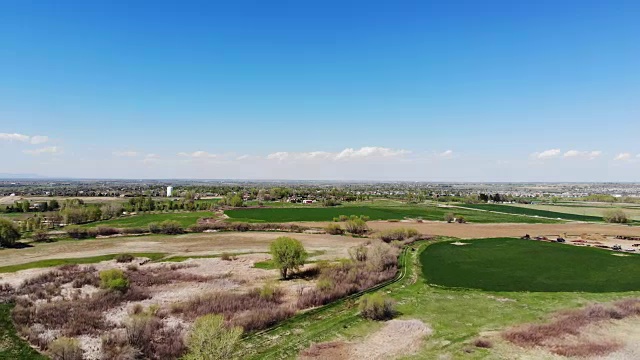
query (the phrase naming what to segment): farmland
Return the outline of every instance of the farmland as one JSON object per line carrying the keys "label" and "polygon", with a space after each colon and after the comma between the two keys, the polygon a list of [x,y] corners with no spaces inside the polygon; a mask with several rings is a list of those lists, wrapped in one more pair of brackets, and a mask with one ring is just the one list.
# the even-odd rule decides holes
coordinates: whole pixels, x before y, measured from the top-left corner
{"label": "farmland", "polygon": [[558,204],[511,204],[510,206],[539,210],[558,212],[569,214],[598,217],[601,218],[606,211],[612,209],[620,209],[626,213],[630,219],[637,221],[640,220],[640,207],[636,204],[604,204],[582,203],[575,204],[569,203],[560,203]]}
{"label": "farmland", "polygon": [[469,241],[462,243],[442,242],[428,247],[421,257],[424,274],[430,284],[455,288],[471,288],[489,291],[525,291],[548,292],[570,291],[587,292],[620,292],[640,289],[640,277],[624,275],[640,273],[640,255],[624,254],[626,256],[616,256],[610,251],[593,248],[569,246],[561,244],[506,238],[495,238]]}
{"label": "farmland", "polygon": [[599,222],[603,222],[602,216],[590,216],[571,213],[558,212],[527,207],[523,207],[507,205],[493,204],[465,204],[460,206],[467,208],[513,214],[517,215],[536,216],[555,219],[560,219],[574,221]]}
{"label": "farmland", "polygon": [[557,220],[505,214],[491,213],[467,209],[416,205],[414,206],[388,206],[384,207],[366,206],[312,207],[306,208],[302,207],[290,208],[254,208],[226,210],[225,214],[233,221],[254,222],[280,222],[313,221],[331,221],[341,215],[367,216],[372,220],[399,220],[407,218],[442,221],[445,214],[450,213],[463,216],[468,222],[477,223],[557,223]]}
{"label": "farmland", "polygon": [[106,226],[120,228],[147,227],[151,223],[169,220],[177,221],[182,227],[187,227],[196,223],[198,219],[212,216],[212,212],[200,211],[195,212],[186,212],[164,213],[151,213],[127,216],[104,221],[99,221],[86,224],[82,227],[89,227]]}

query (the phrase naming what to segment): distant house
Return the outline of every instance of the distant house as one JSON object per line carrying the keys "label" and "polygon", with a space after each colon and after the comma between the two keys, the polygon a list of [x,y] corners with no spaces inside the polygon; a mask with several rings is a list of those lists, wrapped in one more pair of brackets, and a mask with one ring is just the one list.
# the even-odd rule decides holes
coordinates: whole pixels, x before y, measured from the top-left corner
{"label": "distant house", "polygon": [[306,199],[301,202],[304,204],[311,204],[315,202],[315,201],[310,199]]}

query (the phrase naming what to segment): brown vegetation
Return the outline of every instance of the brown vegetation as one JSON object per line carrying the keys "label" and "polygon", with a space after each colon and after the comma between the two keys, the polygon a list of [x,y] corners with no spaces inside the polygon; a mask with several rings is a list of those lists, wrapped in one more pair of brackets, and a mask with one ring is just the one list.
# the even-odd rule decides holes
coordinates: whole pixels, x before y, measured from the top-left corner
{"label": "brown vegetation", "polygon": [[550,348],[551,352],[559,355],[568,356],[602,355],[617,350],[621,345],[614,341],[604,340],[597,342],[592,341],[575,344],[553,344],[554,341],[570,335],[576,336],[580,334],[581,330],[587,326],[605,321],[622,319],[632,316],[640,315],[640,299],[628,299],[615,302],[609,306],[601,304],[594,305],[578,310],[567,311],[560,314],[551,322],[542,324],[530,324],[506,331],[501,335],[508,341],[522,347],[533,347],[540,346]]}

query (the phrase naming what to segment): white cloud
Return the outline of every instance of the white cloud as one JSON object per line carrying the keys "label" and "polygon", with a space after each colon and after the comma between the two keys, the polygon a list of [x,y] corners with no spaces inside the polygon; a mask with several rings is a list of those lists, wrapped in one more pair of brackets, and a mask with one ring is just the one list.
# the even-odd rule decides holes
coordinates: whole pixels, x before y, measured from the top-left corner
{"label": "white cloud", "polygon": [[160,162],[160,156],[156,154],[150,153],[151,154],[147,154],[142,161],[143,163],[148,164],[155,164],[159,162]]}
{"label": "white cloud", "polygon": [[316,151],[308,152],[277,152],[266,155],[266,159],[271,160],[283,161],[288,160],[324,160],[343,161],[370,158],[387,158],[403,156],[412,152],[405,150],[399,150],[381,147],[363,147],[359,149],[347,148],[339,152]]}
{"label": "white cloud", "polygon": [[540,160],[554,158],[561,154],[561,150],[559,149],[550,149],[541,152],[537,152],[532,154],[532,157]]}
{"label": "white cloud", "polygon": [[629,153],[620,153],[613,159],[616,161],[623,161],[628,160],[633,156]]}
{"label": "white cloud", "polygon": [[33,144],[40,144],[45,143],[49,141],[49,137],[47,136],[35,135],[37,136],[32,136],[30,141],[32,145]]}
{"label": "white cloud", "polygon": [[140,154],[138,152],[134,151],[116,151],[112,152],[113,155],[119,157],[136,157]]}
{"label": "white cloud", "polygon": [[587,151],[569,150],[563,154],[564,159],[565,158],[580,158],[592,160],[597,158],[601,156],[602,155],[602,151]]}
{"label": "white cloud", "polygon": [[178,156],[195,158],[196,159],[218,158],[220,158],[223,156],[221,155],[209,153],[205,151],[196,151],[191,153],[182,152],[178,153]]}
{"label": "white cloud", "polygon": [[337,159],[351,159],[355,158],[376,157],[391,157],[402,156],[410,153],[410,151],[401,149],[393,149],[381,147],[363,147],[357,150],[350,148],[345,149],[334,157]]}
{"label": "white cloud", "polygon": [[24,150],[23,152],[30,155],[52,154],[57,154],[62,153],[62,148],[56,146],[52,146],[50,147],[46,147],[33,150]]}
{"label": "white cloud", "polygon": [[442,157],[451,157],[453,155],[453,151],[451,150],[447,150],[441,153],[437,155],[439,156]]}
{"label": "white cloud", "polygon": [[0,133],[0,140],[3,141],[13,141],[28,142],[30,138],[30,136],[16,133]]}

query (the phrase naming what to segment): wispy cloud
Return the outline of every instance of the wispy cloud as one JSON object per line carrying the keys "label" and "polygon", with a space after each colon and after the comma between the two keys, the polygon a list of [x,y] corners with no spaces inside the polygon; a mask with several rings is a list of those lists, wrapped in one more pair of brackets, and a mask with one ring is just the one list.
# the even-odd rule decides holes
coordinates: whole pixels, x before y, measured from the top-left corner
{"label": "wispy cloud", "polygon": [[633,154],[626,152],[624,153],[620,153],[613,159],[616,161],[623,161],[630,160]]}
{"label": "wispy cloud", "polygon": [[453,151],[451,150],[447,150],[437,155],[440,157],[447,158],[454,156],[453,155]]}
{"label": "wispy cloud", "polygon": [[28,142],[30,138],[30,136],[16,133],[0,133],[0,140],[3,141],[13,141]]}
{"label": "wispy cloud", "polygon": [[112,155],[119,157],[136,157],[140,155],[140,153],[135,151],[116,151],[112,152]]}
{"label": "wispy cloud", "polygon": [[197,159],[207,159],[222,158],[223,156],[224,155],[220,155],[211,153],[204,151],[196,151],[191,153],[183,152],[178,153],[177,155],[183,157],[187,157]]}
{"label": "wispy cloud", "polygon": [[49,137],[48,136],[36,135],[37,136],[32,136],[30,140],[31,144],[40,144],[45,143],[49,141]]}
{"label": "wispy cloud", "polygon": [[23,152],[27,154],[32,155],[51,154],[58,154],[62,153],[62,148],[61,148],[57,146],[50,146],[52,147],[47,147],[31,150],[24,150]]}
{"label": "wispy cloud", "polygon": [[554,158],[560,155],[561,151],[560,149],[551,149],[540,152],[536,152],[530,155],[532,156],[530,157],[541,160],[547,159]]}
{"label": "wispy cloud", "polygon": [[362,147],[358,149],[346,148],[339,152],[316,151],[306,152],[277,152],[266,155],[266,159],[271,160],[285,161],[286,160],[321,160],[344,161],[373,158],[388,158],[401,157],[411,153],[411,151],[400,149],[394,149],[382,147]]}
{"label": "wispy cloud", "polygon": [[585,151],[573,150],[569,150],[563,154],[563,157],[568,159],[572,158],[585,159],[592,160],[597,158],[601,156],[602,155],[602,151]]}

